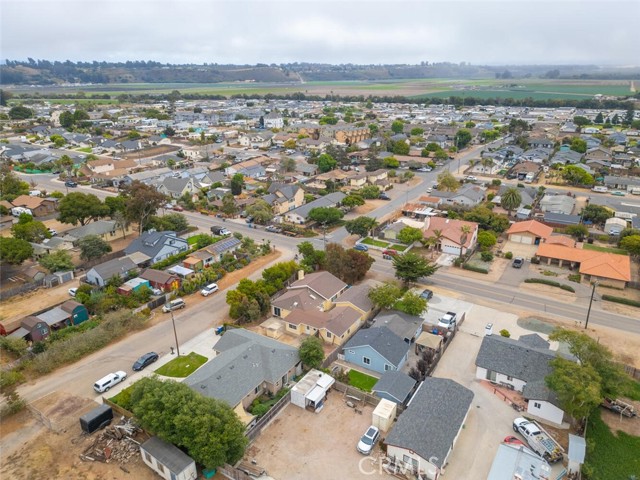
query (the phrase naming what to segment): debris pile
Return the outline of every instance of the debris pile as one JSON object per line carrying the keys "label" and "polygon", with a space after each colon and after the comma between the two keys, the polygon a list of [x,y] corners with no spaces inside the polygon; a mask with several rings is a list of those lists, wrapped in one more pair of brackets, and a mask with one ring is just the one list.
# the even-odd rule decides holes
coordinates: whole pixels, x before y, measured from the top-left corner
{"label": "debris pile", "polygon": [[125,420],[123,417],[118,425],[114,425],[108,426],[96,436],[93,442],[80,454],[80,458],[84,461],[99,461],[105,463],[109,463],[112,461],[122,464],[128,463],[131,459],[139,454],[139,448],[140,442],[135,439],[137,434],[142,433],[141,429],[132,423],[130,419]]}

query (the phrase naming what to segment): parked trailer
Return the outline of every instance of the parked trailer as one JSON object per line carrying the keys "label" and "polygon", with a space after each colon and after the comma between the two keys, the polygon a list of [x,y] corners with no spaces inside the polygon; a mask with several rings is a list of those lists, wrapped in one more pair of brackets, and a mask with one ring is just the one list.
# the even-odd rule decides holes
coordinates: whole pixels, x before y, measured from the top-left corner
{"label": "parked trailer", "polygon": [[538,423],[520,417],[513,420],[513,430],[523,436],[531,449],[543,458],[550,463],[555,463],[563,459],[564,450],[553,437],[546,432]]}
{"label": "parked trailer", "polygon": [[605,408],[627,417],[631,418],[636,416],[637,414],[633,406],[620,400],[615,399],[605,398],[601,405]]}
{"label": "parked trailer", "polygon": [[80,417],[80,425],[82,430],[87,433],[90,434],[109,425],[113,418],[113,411],[111,407],[105,404],[103,404]]}

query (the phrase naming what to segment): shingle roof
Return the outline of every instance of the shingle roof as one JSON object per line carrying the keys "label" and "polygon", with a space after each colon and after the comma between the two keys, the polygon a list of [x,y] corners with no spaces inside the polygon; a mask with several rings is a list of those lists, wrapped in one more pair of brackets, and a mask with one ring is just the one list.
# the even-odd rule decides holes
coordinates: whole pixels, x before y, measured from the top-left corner
{"label": "shingle roof", "polygon": [[318,296],[312,297],[308,290],[304,289],[297,289],[295,290],[289,290],[285,292],[280,296],[273,300],[272,300],[271,304],[275,307],[291,311],[295,309],[310,311],[319,308],[325,300]]}
{"label": "shingle roof", "polygon": [[154,436],[141,445],[141,449],[149,453],[152,457],[156,459],[171,472],[177,475],[194,463],[194,460],[175,446],[165,442],[159,438]]}
{"label": "shingle roof", "polygon": [[346,333],[348,329],[356,323],[361,317],[361,313],[351,307],[333,307],[329,312],[323,312],[311,310],[304,310],[300,308],[296,308],[286,317],[285,322],[297,325],[301,324],[310,326],[319,329],[325,329],[334,335],[340,337]]}
{"label": "shingle roof", "polygon": [[372,327],[387,327],[394,333],[405,341],[411,341],[420,329],[423,321],[422,318],[406,314],[402,312],[394,311],[389,311],[380,314],[375,317]]}
{"label": "shingle roof", "polygon": [[179,278],[167,272],[153,269],[145,269],[139,276],[139,278],[145,279],[155,283],[161,284],[165,284],[173,280]]}
{"label": "shingle roof", "polygon": [[220,354],[188,377],[185,381],[193,390],[203,395],[225,401],[233,408],[249,393],[253,391],[255,387],[266,381],[275,384],[293,367],[299,362],[298,349],[244,329],[233,329],[226,332],[214,347]]}
{"label": "shingle roof", "polygon": [[400,416],[385,439],[385,443],[414,451],[423,458],[428,460],[434,457],[433,463],[441,468],[455,439],[460,430],[472,402],[474,395],[470,390],[451,380],[431,377],[427,377],[420,386],[414,395],[408,407]]}
{"label": "shingle roof", "polygon": [[407,398],[417,382],[402,371],[386,371],[374,386],[371,392],[378,393],[376,392],[385,393],[394,398],[398,404],[402,404]]}
{"label": "shingle roof", "polygon": [[344,346],[345,349],[369,346],[396,367],[406,355],[409,348],[409,344],[395,334],[387,327],[376,327],[374,328],[368,328],[359,330]]}
{"label": "shingle roof", "polygon": [[308,203],[286,213],[289,214],[296,214],[304,218],[306,218],[308,214],[313,208],[326,207],[331,207],[341,202],[346,196],[343,192],[334,192],[319,198],[313,201]]}
{"label": "shingle roof", "polygon": [[292,283],[289,288],[290,290],[303,288],[307,288],[312,290],[320,295],[325,299],[330,299],[339,292],[345,288],[347,284],[327,271],[321,271],[308,274],[303,278]]}
{"label": "shingle roof", "polygon": [[550,344],[536,333],[531,334],[520,336],[518,340],[523,343],[532,347],[540,348],[545,349],[549,349]]}
{"label": "shingle roof", "polygon": [[370,288],[367,284],[359,284],[348,289],[335,300],[335,303],[350,303],[364,312],[369,312],[373,309],[373,305],[368,296]]}
{"label": "shingle roof", "polygon": [[71,317],[71,313],[66,312],[61,307],[55,307],[52,309],[37,315],[37,318],[51,326],[61,322]]}
{"label": "shingle roof", "polygon": [[93,267],[92,269],[105,281],[107,281],[111,278],[117,275],[121,275],[131,270],[136,269],[137,265],[132,260],[125,256],[120,258],[113,259]]}
{"label": "shingle roof", "polygon": [[115,232],[117,222],[109,220],[97,220],[97,221],[89,223],[83,226],[80,226],[64,232],[64,237],[72,239],[81,239],[90,235],[96,235],[100,236],[111,232]]}
{"label": "shingle roof", "polygon": [[153,260],[167,242],[174,241],[174,247],[178,250],[182,247],[183,251],[187,248],[187,244],[186,240],[177,237],[175,232],[171,231],[164,231],[160,232],[145,232],[139,237],[131,242],[125,249],[125,253],[128,254],[136,252],[142,252]]}

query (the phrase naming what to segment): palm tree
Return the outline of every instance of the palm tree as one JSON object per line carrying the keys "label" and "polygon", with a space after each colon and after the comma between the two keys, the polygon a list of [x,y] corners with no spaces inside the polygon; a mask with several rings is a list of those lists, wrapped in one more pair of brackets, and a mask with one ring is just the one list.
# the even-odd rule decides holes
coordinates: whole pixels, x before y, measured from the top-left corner
{"label": "palm tree", "polygon": [[472,231],[471,227],[468,225],[462,225],[460,228],[461,233],[460,242],[460,254],[459,258],[462,259],[463,252],[463,248],[466,243],[468,236]]}
{"label": "palm tree", "polygon": [[522,198],[520,193],[516,187],[510,187],[502,194],[501,199],[501,206],[508,211],[508,216],[511,216],[511,211],[515,209],[521,204]]}
{"label": "palm tree", "polygon": [[436,249],[437,250],[441,248],[441,243],[443,236],[442,230],[436,229],[434,229],[432,237],[430,237],[434,239],[434,245]]}
{"label": "palm tree", "polygon": [[492,168],[494,164],[494,160],[489,157],[485,157],[481,159],[481,164],[483,168],[483,173],[486,173],[486,169],[489,169],[489,173],[491,172],[491,168]]}

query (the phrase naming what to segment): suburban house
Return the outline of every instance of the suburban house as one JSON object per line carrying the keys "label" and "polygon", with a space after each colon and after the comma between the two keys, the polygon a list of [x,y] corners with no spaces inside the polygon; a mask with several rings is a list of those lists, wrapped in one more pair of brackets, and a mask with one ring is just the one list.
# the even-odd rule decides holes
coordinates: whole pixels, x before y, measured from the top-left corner
{"label": "suburban house", "polygon": [[272,111],[262,117],[263,121],[264,127],[268,129],[277,128],[279,129],[284,127],[284,121],[283,116],[276,112]]}
{"label": "suburban house", "polygon": [[414,389],[417,382],[404,372],[396,371],[386,371],[379,379],[372,389],[372,393],[381,398],[387,399],[400,405],[405,405]]}
{"label": "suburban house", "polygon": [[269,186],[268,193],[261,198],[272,207],[274,215],[281,215],[287,212],[303,205],[304,201],[304,191],[299,187],[295,185],[282,184],[278,183],[273,183]]}
{"label": "suburban house", "polygon": [[604,285],[624,290],[627,282],[631,281],[631,264],[629,255],[623,255],[582,249],[556,244],[543,243],[537,248],[536,255],[542,262],[549,264],[557,262],[561,268],[564,264],[572,269],[576,269],[590,281],[597,281]]}
{"label": "suburban house", "polygon": [[564,414],[554,393],[545,386],[545,377],[551,373],[550,361],[556,358],[558,353],[549,349],[549,343],[536,334],[522,336],[517,340],[496,335],[488,335],[484,337],[476,359],[476,379],[487,380],[493,383],[506,386],[522,393],[524,399],[528,401],[527,412],[545,420],[558,424],[562,423]]}
{"label": "suburban house", "polygon": [[312,209],[322,207],[335,207],[347,196],[341,192],[333,192],[285,213],[284,217],[287,222],[298,224],[305,224],[308,220],[308,214]]}
{"label": "suburban house", "polygon": [[200,271],[204,268],[210,267],[213,264],[221,261],[222,256],[227,253],[232,253],[241,247],[242,242],[238,239],[234,237],[229,237],[207,246],[189,255],[183,262],[184,267],[191,269],[195,271]]}
{"label": "suburban house", "polygon": [[515,243],[520,243],[530,245],[538,245],[545,241],[553,232],[553,228],[550,227],[534,220],[513,223],[507,231],[508,240]]}
{"label": "suburban house", "polygon": [[419,336],[422,331],[423,318],[414,316],[398,311],[385,311],[377,315],[374,319],[372,324],[372,328],[377,327],[386,327],[408,344],[414,343],[415,339]]}
{"label": "suburban house", "polygon": [[91,284],[103,287],[107,284],[110,279],[117,276],[123,279],[127,278],[129,271],[137,271],[137,265],[127,256],[116,258],[95,266],[88,271],[86,275],[86,281]]}
{"label": "suburban house", "polygon": [[342,345],[362,324],[362,313],[348,306],[334,307],[327,311],[305,310],[296,308],[288,315],[284,321],[286,326],[285,331],[295,335],[318,335],[320,339],[329,344]]}
{"label": "suburban house", "polygon": [[65,231],[62,239],[70,243],[74,243],[90,235],[95,235],[105,240],[116,235],[116,222],[112,220],[97,220],[81,226]]}
{"label": "suburban house", "polygon": [[539,204],[540,209],[545,212],[569,215],[572,213],[576,202],[572,196],[566,195],[545,194]]}
{"label": "suburban house", "polygon": [[254,420],[245,411],[257,397],[266,393],[276,394],[294,377],[301,374],[302,370],[301,362],[296,348],[244,329],[229,329],[215,345],[216,356],[183,381],[199,394],[224,401],[229,404],[246,424]]}
{"label": "suburban house", "polygon": [[464,426],[474,395],[472,391],[449,379],[427,377],[420,385],[410,401],[406,410],[401,414],[384,441],[387,448],[387,457],[391,463],[421,474],[427,479],[434,480],[439,478],[443,468],[448,462],[450,456]]}
{"label": "suburban house", "polygon": [[145,255],[149,258],[150,266],[168,257],[188,250],[189,246],[186,240],[177,236],[175,232],[169,231],[164,231],[160,232],[154,231],[149,231],[144,233],[134,240],[125,248],[124,252],[128,255],[138,252]]}
{"label": "suburban house", "polygon": [[322,311],[328,310],[332,307],[332,303],[348,288],[347,284],[330,273],[325,271],[322,271],[306,274],[302,270],[298,272],[298,280],[289,285],[284,293],[278,297],[272,300],[272,312],[275,317],[286,318],[294,309]]}
{"label": "suburban house", "polygon": [[137,277],[148,281],[152,288],[158,289],[164,292],[169,292],[176,290],[180,287],[180,278],[177,276],[164,271],[148,268],[147,268]]}
{"label": "suburban house", "polygon": [[433,190],[429,196],[440,198],[443,204],[458,205],[469,207],[473,207],[479,205],[484,199],[485,193],[485,189],[470,183],[467,183],[454,192],[447,191]]}
{"label": "suburban house", "polygon": [[[423,232],[425,238],[433,237],[439,240],[436,248],[444,253],[456,255],[466,254],[470,250],[474,249],[477,240],[478,230],[478,223],[440,217],[429,217]],[[465,235],[462,231],[463,227],[468,227],[471,232]]]}
{"label": "suburban house", "polygon": [[636,177],[628,177],[610,176],[608,175],[604,177],[604,185],[611,189],[625,190],[630,192],[640,190],[640,178]]}
{"label": "suburban house", "polygon": [[199,188],[194,179],[190,177],[185,178],[165,177],[157,186],[157,190],[162,193],[174,199],[180,199],[184,194],[191,195],[198,192]]}
{"label": "suburban house", "polygon": [[386,327],[360,329],[343,347],[343,354],[346,361],[352,364],[375,372],[382,373],[387,371],[400,370],[405,363],[408,357],[409,346],[403,339],[399,337]]}
{"label": "suburban house", "polygon": [[197,478],[197,470],[195,461],[181,450],[172,444],[168,443],[158,437],[154,436],[139,446],[140,450],[142,461],[160,476],[166,480],[193,480]]}
{"label": "suburban house", "polygon": [[21,195],[14,199],[11,203],[13,207],[20,207],[29,209],[32,213],[34,217],[40,217],[49,215],[55,213],[58,207],[58,199],[54,198],[44,198],[35,196]]}

